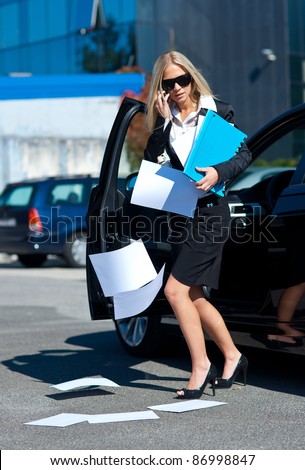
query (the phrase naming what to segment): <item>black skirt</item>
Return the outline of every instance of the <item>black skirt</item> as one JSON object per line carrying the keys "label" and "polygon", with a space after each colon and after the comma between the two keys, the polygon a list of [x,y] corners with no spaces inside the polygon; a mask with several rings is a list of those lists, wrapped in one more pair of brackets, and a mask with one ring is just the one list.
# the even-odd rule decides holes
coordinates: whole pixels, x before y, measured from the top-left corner
{"label": "black skirt", "polygon": [[172,217],[170,225],[170,239],[172,247],[172,274],[176,280],[187,286],[204,285],[217,289],[219,282],[222,254],[224,243],[228,239],[229,231],[230,214],[228,205],[225,198],[219,197],[216,194],[199,199],[194,218],[190,218]]}

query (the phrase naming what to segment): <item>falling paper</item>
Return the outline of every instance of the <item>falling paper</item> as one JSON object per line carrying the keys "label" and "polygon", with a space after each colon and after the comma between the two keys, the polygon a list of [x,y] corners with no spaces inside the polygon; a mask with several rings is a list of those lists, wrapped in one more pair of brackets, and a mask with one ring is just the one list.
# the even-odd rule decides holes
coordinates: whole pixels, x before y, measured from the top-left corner
{"label": "falling paper", "polygon": [[137,289],[151,281],[158,275],[150,258],[142,240],[140,239],[123,248],[109,252],[95,254],[89,256],[105,296],[113,296],[118,293],[124,292]]}
{"label": "falling paper", "polygon": [[146,285],[134,291],[123,292],[115,295],[113,299],[114,303],[114,311],[115,319],[120,319],[133,316],[138,314],[144,311],[152,302],[161,288],[163,283],[163,279],[165,267],[165,264],[160,271],[155,279]]}
{"label": "falling paper", "polygon": [[161,165],[143,160],[139,171],[133,191],[131,201],[132,203],[147,207],[152,207],[158,209],[163,209],[164,203],[171,191],[174,185],[174,181],[155,174],[161,169]]}
{"label": "falling paper", "polygon": [[82,387],[98,386],[119,387],[119,385],[112,381],[108,379],[104,378],[86,377],[87,378],[83,378],[65,382],[54,385],[51,385],[52,388],[55,388],[62,391],[66,391]]}
{"label": "falling paper", "polygon": [[141,412],[137,412],[115,413],[107,414],[91,415],[88,419],[89,423],[104,423],[115,422],[132,421],[137,420],[156,419],[160,418],[152,411],[143,411]]}
{"label": "falling paper", "polygon": [[203,194],[196,187],[193,180],[187,177],[182,171],[169,167],[143,160],[140,168],[132,195],[131,203],[144,206],[192,217],[197,203],[198,197]]}
{"label": "falling paper", "polygon": [[42,419],[26,423],[24,424],[31,425],[46,426],[63,427],[87,421],[88,419],[88,415],[84,414],[83,414],[62,413],[57,415]]}
{"label": "falling paper", "polygon": [[205,408],[217,406],[226,404],[225,402],[209,401],[202,400],[198,399],[199,400],[193,400],[185,401],[178,403],[166,404],[153,406],[149,406],[148,408],[160,411],[177,412],[177,413],[189,411]]}

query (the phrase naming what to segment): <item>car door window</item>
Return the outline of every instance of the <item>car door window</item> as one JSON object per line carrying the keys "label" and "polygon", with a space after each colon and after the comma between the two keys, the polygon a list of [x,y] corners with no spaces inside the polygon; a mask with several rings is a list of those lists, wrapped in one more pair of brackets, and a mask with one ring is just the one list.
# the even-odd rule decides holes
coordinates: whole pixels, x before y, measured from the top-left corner
{"label": "car door window", "polygon": [[48,197],[48,199],[51,203],[55,205],[62,204],[67,204],[78,205],[82,203],[83,201],[84,185],[81,183],[69,183],[65,184],[58,184],[53,187]]}
{"label": "car door window", "polygon": [[282,137],[264,151],[260,155],[255,162],[255,166],[268,167],[296,167],[305,148],[305,129],[296,129]]}
{"label": "car door window", "polygon": [[144,154],[144,152],[149,134],[146,128],[145,123],[145,116],[141,111],[134,116],[129,125],[126,135],[120,160],[119,169],[119,178],[125,178],[132,173],[136,172],[139,170]]}
{"label": "car door window", "polygon": [[249,167],[242,173],[239,176],[230,187],[230,191],[250,188],[258,183],[271,178],[280,173],[285,172],[288,170],[295,170],[305,149],[305,129],[296,129],[283,136],[261,153]]}
{"label": "car door window", "polygon": [[[116,186],[117,191],[116,196],[116,216],[118,221],[119,214],[123,217],[118,224],[120,228],[118,231],[122,240],[135,239],[141,238],[146,244],[147,250],[155,249],[157,242],[161,253],[160,243],[168,239],[168,213],[149,207],[140,206],[130,203],[132,193],[136,180],[138,172],[144,157],[144,153],[150,133],[146,130],[144,112],[140,111],[133,116],[128,125],[119,158]],[[168,256],[168,242],[163,248]],[[163,261],[163,252],[160,257]],[[122,207],[122,212],[117,210]],[[105,205],[109,207],[108,201]]]}

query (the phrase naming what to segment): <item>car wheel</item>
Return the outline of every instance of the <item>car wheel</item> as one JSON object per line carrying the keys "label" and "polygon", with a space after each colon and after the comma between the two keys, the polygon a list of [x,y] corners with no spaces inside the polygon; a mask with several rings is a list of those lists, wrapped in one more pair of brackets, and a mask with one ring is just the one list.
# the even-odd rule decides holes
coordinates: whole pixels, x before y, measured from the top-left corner
{"label": "car wheel", "polygon": [[116,329],[120,342],[128,353],[134,356],[156,356],[160,354],[162,349],[162,343],[165,344],[161,340],[161,333],[160,316],[154,316],[148,317],[142,316],[144,317],[132,317],[114,321]]}
{"label": "car wheel", "polygon": [[86,238],[81,232],[77,232],[72,235],[70,239],[66,242],[63,255],[68,265],[68,266],[76,268],[81,268],[85,267],[86,263]]}
{"label": "car wheel", "polygon": [[33,267],[40,267],[46,260],[47,259],[47,255],[23,255],[19,254],[18,257],[19,261],[25,266],[30,268]]}

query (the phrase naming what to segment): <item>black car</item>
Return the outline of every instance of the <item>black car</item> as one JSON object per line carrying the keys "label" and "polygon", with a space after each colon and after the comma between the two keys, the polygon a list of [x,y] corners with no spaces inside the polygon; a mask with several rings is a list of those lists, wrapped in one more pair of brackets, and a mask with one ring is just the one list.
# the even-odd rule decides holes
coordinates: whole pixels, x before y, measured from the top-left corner
{"label": "black car", "polygon": [[28,267],[40,267],[46,260],[48,255],[57,255],[63,257],[70,267],[85,267],[86,255],[86,226],[85,217],[92,188],[98,183],[98,177],[84,176],[51,177],[11,183],[6,186],[0,197],[0,252],[17,255],[21,263]]}
{"label": "black car", "polygon": [[[287,249],[292,233],[305,226],[305,117],[305,105],[298,105],[271,121],[246,140],[253,156],[252,166],[272,165],[282,167],[283,171],[262,180],[252,186],[239,190],[226,189],[231,215],[230,233],[224,249],[220,286],[218,291],[203,286],[205,294],[220,311],[237,344],[258,347],[267,347],[284,351],[304,353],[303,340],[299,339],[292,345],[268,339],[276,331],[276,308],[278,296],[287,283]],[[167,229],[168,213],[135,205],[130,203],[137,172],[140,166],[146,139],[143,125],[145,108],[143,103],[126,97],[121,105],[108,140],[102,165],[98,186],[92,190],[87,216],[88,231],[86,264],[88,296],[92,320],[114,318],[112,298],[104,295],[88,255],[111,251],[123,247],[133,239],[142,239],[157,270],[166,262],[166,273],[170,272],[170,248]],[[167,336],[180,332],[170,307],[161,290],[149,308],[137,316],[115,321],[116,330],[123,345],[128,352],[135,355],[153,355],[162,351],[162,347],[168,344]],[[301,333],[305,333],[305,311],[301,305],[294,316],[292,325]]]}

